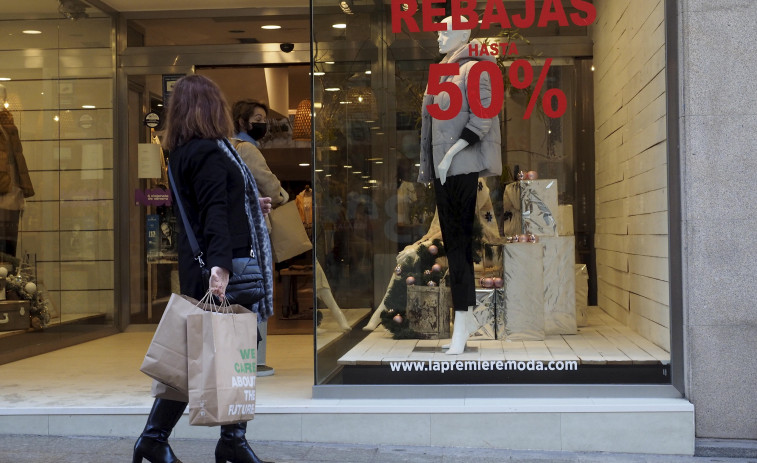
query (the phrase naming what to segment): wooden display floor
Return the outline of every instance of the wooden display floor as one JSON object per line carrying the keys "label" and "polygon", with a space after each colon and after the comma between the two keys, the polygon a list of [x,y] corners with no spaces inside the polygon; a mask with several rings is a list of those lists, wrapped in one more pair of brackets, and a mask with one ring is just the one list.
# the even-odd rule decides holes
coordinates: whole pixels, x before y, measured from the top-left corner
{"label": "wooden display floor", "polygon": [[[383,371],[385,376],[389,366],[398,362],[424,362],[422,374],[428,376],[433,362],[468,361],[494,362],[501,361],[529,362],[540,361],[546,366],[551,362],[576,362],[579,374],[572,372],[545,372],[541,375],[531,374],[527,372],[507,372],[507,382],[549,382],[549,377],[557,377],[565,381],[565,374],[573,374],[574,382],[595,382],[598,376],[602,382],[630,382],[656,383],[669,381],[670,353],[651,342],[629,328],[624,326],[596,307],[590,307],[588,326],[579,328],[576,335],[552,335],[541,341],[469,340],[463,354],[450,356],[440,347],[450,339],[432,340],[394,340],[389,332],[380,327],[338,359],[338,363],[344,367],[345,378],[373,377]],[[419,371],[412,371],[412,375],[392,371],[392,382],[426,383],[428,378],[418,378]],[[474,382],[473,377],[484,377],[488,372],[477,371],[473,372],[466,371],[455,380],[449,371],[443,380],[447,382]]]}

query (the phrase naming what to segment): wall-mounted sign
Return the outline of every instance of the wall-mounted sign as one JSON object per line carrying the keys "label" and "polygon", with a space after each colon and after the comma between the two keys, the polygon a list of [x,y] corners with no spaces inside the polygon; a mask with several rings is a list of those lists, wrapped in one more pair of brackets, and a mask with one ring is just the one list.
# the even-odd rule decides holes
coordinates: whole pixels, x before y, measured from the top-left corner
{"label": "wall-mounted sign", "polygon": [[172,94],[174,85],[180,78],[184,77],[184,74],[168,74],[162,76],[163,84],[163,103],[166,107],[169,103],[170,95]]}
{"label": "wall-mounted sign", "polygon": [[154,188],[150,189],[143,189],[145,190],[135,189],[134,201],[136,205],[151,206],[169,206],[172,204],[172,200],[170,190],[161,188]]}
{"label": "wall-mounted sign", "polygon": [[144,119],[144,123],[147,127],[152,128],[156,128],[160,123],[160,115],[155,112],[151,112],[147,114],[146,114]]}

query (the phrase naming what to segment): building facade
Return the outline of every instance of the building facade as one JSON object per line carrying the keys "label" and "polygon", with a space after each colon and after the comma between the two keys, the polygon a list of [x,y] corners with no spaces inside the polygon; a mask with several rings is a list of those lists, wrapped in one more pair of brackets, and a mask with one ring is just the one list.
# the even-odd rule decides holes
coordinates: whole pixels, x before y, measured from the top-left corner
{"label": "building facade", "polygon": [[[466,90],[459,95],[476,119],[493,121],[500,132],[502,174],[480,179],[476,213],[476,325],[461,356],[447,356],[442,345],[450,335],[442,236],[434,224],[434,189],[419,183],[423,96],[434,91],[429,75],[452,77],[456,71],[441,66],[435,25],[442,16],[458,14],[455,3],[314,0],[275,8],[166,11],[137,11],[106,1],[22,4],[0,15],[0,26],[9,38],[0,45],[4,132],[12,174],[24,160],[35,194],[1,208],[16,212],[3,219],[8,317],[18,323],[19,306],[32,314],[22,320],[33,328],[0,331],[3,363],[124,331],[129,325],[156,324],[178,282],[175,261],[175,219],[167,200],[160,120],[174,80],[189,73],[201,73],[217,81],[231,102],[250,97],[269,102],[268,135],[261,141],[267,161],[295,203],[314,250],[277,263],[280,319],[268,324],[269,337],[299,328],[314,335],[313,400],[358,397],[390,402],[397,397],[503,397],[678,398],[694,407],[667,421],[653,407],[630,420],[617,408],[596,415],[612,429],[630,426],[639,435],[674,429],[674,453],[693,452],[693,437],[754,439],[756,403],[749,385],[755,368],[752,300],[749,207],[752,176],[748,154],[755,95],[749,77],[748,41],[757,12],[742,2],[633,0],[478,2],[466,59],[491,63],[466,76]],[[745,215],[717,216],[721,204],[740,204]],[[556,421],[568,428],[574,415],[555,404]],[[448,87],[439,87],[442,111],[455,102]],[[533,419],[525,414],[484,418],[480,423],[510,418],[515,424]],[[469,90],[489,80],[491,100]],[[584,449],[606,449],[588,442]]]}

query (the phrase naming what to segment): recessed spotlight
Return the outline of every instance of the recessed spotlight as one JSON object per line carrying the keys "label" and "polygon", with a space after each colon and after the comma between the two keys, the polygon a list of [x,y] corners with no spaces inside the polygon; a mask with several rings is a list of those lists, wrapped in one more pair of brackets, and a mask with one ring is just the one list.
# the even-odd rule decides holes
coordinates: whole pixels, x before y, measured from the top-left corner
{"label": "recessed spotlight", "polygon": [[336,63],[333,61],[327,61],[323,63],[330,65],[334,65]]}
{"label": "recessed spotlight", "polygon": [[365,72],[366,75],[371,75],[372,73],[372,71],[370,70],[368,70],[366,71]]}
{"label": "recessed spotlight", "polygon": [[94,109],[97,107],[94,105],[82,105],[82,108],[85,109]]}
{"label": "recessed spotlight", "polygon": [[38,30],[23,30],[22,33],[30,35],[37,35],[42,34],[42,32]]}
{"label": "recessed spotlight", "polygon": [[325,72],[319,71],[313,73],[314,76],[321,76],[325,75]]}
{"label": "recessed spotlight", "polygon": [[274,30],[281,29],[281,26],[279,25],[264,25],[260,27],[263,29],[270,30]]}
{"label": "recessed spotlight", "polygon": [[330,88],[326,88],[323,90],[330,92],[334,92],[342,90],[338,87],[331,87]]}
{"label": "recessed spotlight", "polygon": [[346,29],[347,25],[344,23],[336,23],[338,24],[333,24],[332,27],[336,29]]}
{"label": "recessed spotlight", "polygon": [[307,167],[310,166],[310,163],[299,163],[299,166],[303,167]]}
{"label": "recessed spotlight", "polygon": [[350,165],[345,165],[344,167],[348,169],[350,169],[354,166]]}
{"label": "recessed spotlight", "polygon": [[0,81],[10,81],[11,79],[12,78],[6,77],[0,77]]}

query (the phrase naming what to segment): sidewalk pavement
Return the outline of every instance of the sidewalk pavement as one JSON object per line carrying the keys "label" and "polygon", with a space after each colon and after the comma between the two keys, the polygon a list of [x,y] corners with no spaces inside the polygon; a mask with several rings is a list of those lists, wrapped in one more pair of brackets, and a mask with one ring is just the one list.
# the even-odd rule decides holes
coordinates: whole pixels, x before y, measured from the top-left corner
{"label": "sidewalk pavement", "polygon": [[[752,451],[757,448],[754,443],[732,446],[736,450],[730,453],[728,449],[718,453],[717,448],[725,448],[721,445],[698,446],[698,453],[710,454],[751,455],[751,458],[729,458],[725,456],[680,456],[604,453],[588,453],[498,450],[492,449],[355,445],[278,442],[250,442],[257,455],[265,461],[280,463],[318,463],[329,462],[352,463],[495,463],[509,462],[532,463],[565,463],[570,462],[593,463],[757,463],[757,454]],[[0,463],[111,463],[131,461],[134,439],[90,437],[64,437],[21,435],[0,435]],[[199,439],[171,439],[172,448],[183,463],[208,463],[214,461],[215,440]]]}

